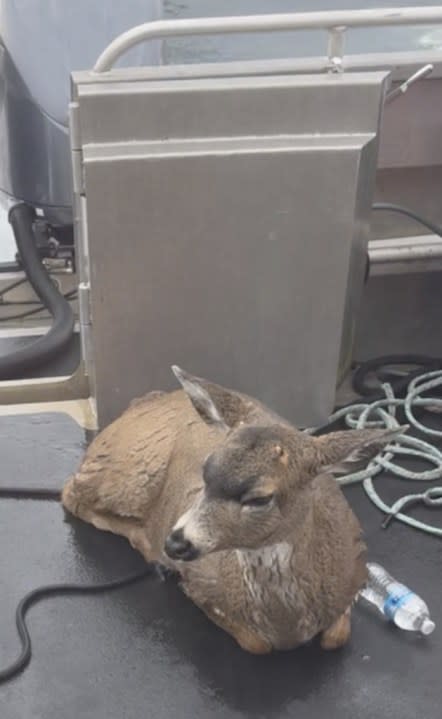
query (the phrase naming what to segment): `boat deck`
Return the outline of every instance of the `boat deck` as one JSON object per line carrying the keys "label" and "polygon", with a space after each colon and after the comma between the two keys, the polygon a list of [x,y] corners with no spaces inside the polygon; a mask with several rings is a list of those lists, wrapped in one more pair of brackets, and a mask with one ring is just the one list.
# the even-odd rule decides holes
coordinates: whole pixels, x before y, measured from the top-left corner
{"label": "boat deck", "polygon": [[[368,610],[355,608],[351,645],[336,653],[324,653],[315,644],[295,651],[263,657],[248,656],[184,597],[174,582],[152,578],[133,586],[96,596],[66,596],[49,599],[32,608],[28,616],[33,645],[33,659],[24,673],[0,688],[0,712],[2,719],[64,719],[163,718],[280,717],[343,719],[377,719],[382,716],[434,719],[440,717],[442,645],[442,582],[440,541],[393,521],[388,530],[381,529],[382,516],[368,500],[359,485],[345,491],[363,525],[372,557],[385,564],[397,578],[412,586],[428,603],[437,626],[433,636],[425,639],[399,631]],[[61,582],[100,582],[128,574],[144,566],[140,558],[124,540],[75,521],[67,521],[57,501],[0,499],[0,614],[0,668],[11,662],[19,650],[13,618],[16,605],[24,593],[43,584]],[[76,467],[84,451],[85,437],[74,421],[64,415],[0,417],[1,485],[61,487],[68,474]],[[389,501],[409,491],[420,491],[421,484],[384,477],[378,480],[382,495]],[[417,508],[416,514],[437,523],[439,513]]]}

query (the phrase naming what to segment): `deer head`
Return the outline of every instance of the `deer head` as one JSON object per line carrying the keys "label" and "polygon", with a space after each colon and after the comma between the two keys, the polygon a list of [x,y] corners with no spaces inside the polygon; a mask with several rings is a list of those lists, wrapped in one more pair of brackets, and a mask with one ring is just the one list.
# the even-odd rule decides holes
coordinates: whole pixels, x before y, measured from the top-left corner
{"label": "deer head", "polygon": [[174,560],[190,561],[209,553],[229,549],[256,549],[282,541],[296,530],[308,510],[314,479],[321,474],[344,474],[353,472],[369,463],[387,444],[404,431],[403,427],[393,430],[357,430],[332,433],[320,438],[314,438],[299,431],[258,403],[245,397],[174,368],[175,373],[203,421],[216,427],[225,435],[218,448],[207,457],[202,467],[204,487],[188,511],[180,517],[166,541],[165,552]]}

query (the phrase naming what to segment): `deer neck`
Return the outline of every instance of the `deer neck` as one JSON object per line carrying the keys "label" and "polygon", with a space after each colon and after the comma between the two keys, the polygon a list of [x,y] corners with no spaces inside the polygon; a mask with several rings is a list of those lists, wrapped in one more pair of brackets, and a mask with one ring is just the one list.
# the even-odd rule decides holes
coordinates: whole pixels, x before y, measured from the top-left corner
{"label": "deer neck", "polygon": [[258,604],[266,604],[275,594],[284,604],[291,605],[295,598],[296,588],[292,564],[294,557],[294,546],[288,541],[283,541],[255,550],[237,550],[237,558],[242,571],[244,582],[253,600]]}
{"label": "deer neck", "polygon": [[301,567],[305,562],[305,557],[313,543],[313,519],[312,508],[308,503],[300,502],[296,512],[292,513],[287,523],[292,529],[282,538],[273,544],[254,550],[237,550],[237,557],[242,572],[245,585],[255,601],[265,603],[275,597],[288,606],[292,606],[296,602],[297,586],[297,576]]}

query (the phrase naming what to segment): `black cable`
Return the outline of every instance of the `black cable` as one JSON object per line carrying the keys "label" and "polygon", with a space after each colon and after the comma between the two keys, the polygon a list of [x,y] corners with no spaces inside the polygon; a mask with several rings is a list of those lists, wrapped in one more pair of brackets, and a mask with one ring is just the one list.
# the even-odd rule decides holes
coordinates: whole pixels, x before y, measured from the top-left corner
{"label": "black cable", "polygon": [[[60,293],[53,283],[37,252],[33,231],[34,209],[24,204],[20,204],[11,209],[9,219],[14,231],[17,247],[27,279],[42,302],[52,315],[53,323],[48,333],[28,346],[6,357],[0,357],[0,379],[12,379],[23,374],[27,370],[47,361],[60,352],[71,338],[74,327],[74,319],[72,310],[67,299],[75,294],[75,290],[68,293],[66,298]],[[100,584],[81,585],[77,584],[57,584],[43,586],[28,593],[19,603],[16,610],[16,625],[21,644],[21,651],[17,659],[0,672],[0,684],[5,683],[25,669],[32,657],[32,645],[26,622],[26,615],[31,606],[45,597],[62,594],[95,593],[113,590],[143,580],[153,573],[155,565],[149,565],[143,570],[124,578]],[[5,497],[36,499],[60,499],[59,491],[40,488],[4,487],[0,489],[0,496]],[[19,314],[20,318],[41,311],[41,306]],[[25,280],[21,279],[9,286],[8,291],[19,285]]]}
{"label": "black cable", "polygon": [[23,671],[30,662],[32,654],[32,648],[30,635],[26,622],[26,615],[30,607],[42,599],[52,596],[64,594],[92,594],[117,589],[141,581],[154,573],[154,565],[149,565],[143,570],[123,578],[100,584],[56,584],[43,586],[28,593],[18,604],[15,615],[17,631],[21,642],[21,651],[17,659],[4,669],[0,671],[0,684],[5,683]]}
{"label": "black cable", "polygon": [[[12,314],[4,316],[0,316],[0,322],[6,322],[12,320],[24,319],[25,318],[39,313],[47,309],[45,306],[38,302],[38,307],[34,307],[31,309],[23,311],[19,313]],[[71,291],[61,296],[68,300],[72,300],[76,299],[77,290],[71,290]],[[15,305],[18,304],[30,304],[24,302],[22,303],[10,303]],[[0,308],[4,306],[7,303],[0,303]]]}
{"label": "black cable", "polygon": [[[7,294],[28,281],[27,277],[23,277],[18,280],[11,283],[0,291],[0,308],[7,306],[23,306],[38,305],[42,309],[46,309],[39,300],[18,300],[12,301],[4,299]],[[75,299],[74,295],[78,292],[75,288],[64,294],[65,299]],[[4,318],[0,317],[0,322],[10,318]],[[11,317],[12,320],[15,317]]]}
{"label": "black cable", "polygon": [[26,282],[27,282],[27,278],[25,277],[21,277],[21,278],[11,283],[1,290],[0,295],[3,298],[5,294],[20,286]]}
{"label": "black cable", "polygon": [[37,306],[43,309],[45,309],[41,302],[37,300],[6,300],[0,298],[0,308],[6,307],[11,306],[9,307],[16,306]]}
{"label": "black cable", "polygon": [[[0,298],[0,308],[5,307],[25,306],[30,307],[39,307],[42,309],[46,309],[39,300],[34,300],[5,300]],[[76,290],[72,290],[67,293],[64,293],[63,296],[67,299],[75,299]]]}
{"label": "black cable", "polygon": [[[21,650],[19,656],[8,666],[0,672],[0,685],[5,683],[19,674],[26,668],[32,658],[32,647],[30,635],[26,622],[26,615],[30,607],[42,599],[52,596],[67,594],[90,594],[99,593],[125,587],[143,580],[152,575],[160,576],[162,580],[172,575],[179,576],[174,572],[163,568],[155,563],[150,563],[142,570],[122,578],[99,584],[77,584],[73,583],[63,584],[45,585],[29,592],[20,601],[17,607],[15,615],[17,631],[21,644]],[[60,500],[61,494],[60,490],[41,488],[15,487],[0,487],[0,498],[43,500]]]}
{"label": "black cable", "polygon": [[[15,301],[11,302],[3,299],[7,293],[27,282],[27,278],[23,277],[4,288],[0,293],[0,308],[8,306],[33,306],[33,308],[22,312],[5,316],[0,316],[0,322],[5,322],[12,320],[23,319],[45,310],[46,308],[42,303],[34,300],[29,300]],[[73,289],[63,295],[66,300],[75,300],[77,297],[77,289]]]}
{"label": "black cable", "polygon": [[438,236],[442,237],[442,227],[423,217],[417,213],[409,209],[399,205],[388,203],[376,203],[372,205],[372,210],[377,211],[390,211],[402,214],[414,220],[424,226]]}
{"label": "black cable", "polygon": [[10,209],[9,220],[13,229],[18,249],[26,276],[32,287],[52,316],[54,321],[46,335],[4,357],[0,357],[0,380],[8,380],[23,376],[26,372],[52,359],[63,350],[71,338],[74,330],[74,318],[72,309],[69,303],[58,290],[53,283],[39,256],[34,237],[33,226],[35,215],[33,208],[25,204],[19,204]]}
{"label": "black cable", "polygon": [[16,487],[0,486],[0,498],[15,499],[51,500],[60,501],[61,497],[61,491],[47,488],[42,488],[22,487],[24,486]]}

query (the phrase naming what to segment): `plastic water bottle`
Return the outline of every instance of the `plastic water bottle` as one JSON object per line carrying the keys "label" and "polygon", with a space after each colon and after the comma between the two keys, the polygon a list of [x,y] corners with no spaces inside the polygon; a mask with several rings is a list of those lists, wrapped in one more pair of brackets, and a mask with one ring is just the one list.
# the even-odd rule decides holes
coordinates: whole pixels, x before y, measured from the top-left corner
{"label": "plastic water bottle", "polygon": [[369,603],[376,606],[385,617],[392,621],[401,629],[412,631],[419,631],[425,635],[432,634],[436,624],[431,620],[428,607],[423,600],[407,587],[399,583],[387,573],[383,567],[374,563],[367,563],[369,579],[366,585],[359,594]]}

